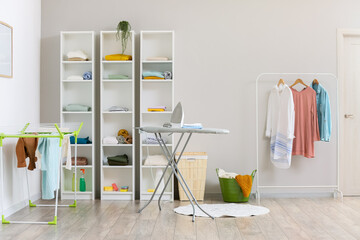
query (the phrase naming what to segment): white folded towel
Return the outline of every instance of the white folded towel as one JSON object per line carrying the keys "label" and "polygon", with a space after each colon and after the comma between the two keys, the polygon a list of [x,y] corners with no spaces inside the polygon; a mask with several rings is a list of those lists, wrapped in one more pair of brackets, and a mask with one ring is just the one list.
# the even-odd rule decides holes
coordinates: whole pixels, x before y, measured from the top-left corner
{"label": "white folded towel", "polygon": [[116,137],[112,136],[106,136],[108,137],[104,137],[103,140],[103,144],[118,144],[118,139],[117,141]]}
{"label": "white folded towel", "polygon": [[79,75],[72,75],[68,77],[67,76],[67,80],[83,80],[83,77]]}
{"label": "white folded towel", "polygon": [[230,172],[226,172],[222,169],[220,169],[219,168],[218,173],[219,178],[222,178],[235,179],[235,177],[239,174]]}
{"label": "white folded towel", "polygon": [[80,58],[85,60],[89,58],[88,57],[83,51],[79,50],[75,51],[69,51],[67,54],[68,59],[75,58]]}

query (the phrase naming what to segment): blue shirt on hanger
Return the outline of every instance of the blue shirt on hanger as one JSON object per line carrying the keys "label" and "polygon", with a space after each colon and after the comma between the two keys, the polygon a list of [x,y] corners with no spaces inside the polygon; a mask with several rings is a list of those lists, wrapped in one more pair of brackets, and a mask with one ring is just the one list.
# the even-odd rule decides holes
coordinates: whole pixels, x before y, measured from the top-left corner
{"label": "blue shirt on hanger", "polygon": [[311,86],[315,91],[316,93],[317,111],[319,128],[320,138],[321,141],[329,142],[330,140],[332,124],[331,121],[331,114],[329,97],[327,91],[319,84],[313,84],[312,82]]}

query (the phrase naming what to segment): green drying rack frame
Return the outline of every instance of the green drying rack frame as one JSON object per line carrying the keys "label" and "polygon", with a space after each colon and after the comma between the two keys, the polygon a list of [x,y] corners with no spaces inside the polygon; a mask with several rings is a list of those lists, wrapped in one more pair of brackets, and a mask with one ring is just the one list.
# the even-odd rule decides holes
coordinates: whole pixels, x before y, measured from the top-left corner
{"label": "green drying rack frame", "polygon": [[[69,205],[58,205],[58,199],[60,184],[61,162],[61,153],[62,143],[65,135],[74,136],[75,140],[75,151],[74,156],[77,160],[77,139],[83,125],[83,122],[81,122],[77,130],[72,132],[62,132],[56,123],[54,125],[57,131],[58,135],[49,135],[49,132],[25,133],[26,130],[31,123],[27,123],[20,132],[20,134],[10,134],[0,133],[0,162],[1,184],[1,223],[4,224],[16,223],[21,224],[36,224],[57,225],[57,217],[58,207],[77,207],[76,187],[74,193],[74,200],[73,204]],[[31,202],[28,177],[28,173],[25,169],[26,175],[28,195],[29,207],[55,207],[55,211],[53,221],[46,222],[36,221],[19,221],[13,220],[9,221],[5,219],[4,212],[4,175],[3,152],[3,141],[7,138],[59,138],[59,149],[60,153],[59,162],[59,170],[55,201],[55,204],[35,204]],[[76,176],[77,162],[75,159],[75,166],[74,164],[75,172],[75,186],[76,184]]]}

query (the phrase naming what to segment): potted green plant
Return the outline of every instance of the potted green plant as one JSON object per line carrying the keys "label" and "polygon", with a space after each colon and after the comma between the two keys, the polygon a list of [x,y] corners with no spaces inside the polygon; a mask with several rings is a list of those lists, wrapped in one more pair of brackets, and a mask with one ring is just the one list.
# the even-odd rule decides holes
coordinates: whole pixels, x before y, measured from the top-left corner
{"label": "potted green plant", "polygon": [[125,21],[120,21],[117,26],[117,31],[116,36],[117,40],[121,40],[122,48],[122,53],[120,54],[124,54],[124,53],[126,49],[129,38],[131,39],[131,26],[129,22]]}

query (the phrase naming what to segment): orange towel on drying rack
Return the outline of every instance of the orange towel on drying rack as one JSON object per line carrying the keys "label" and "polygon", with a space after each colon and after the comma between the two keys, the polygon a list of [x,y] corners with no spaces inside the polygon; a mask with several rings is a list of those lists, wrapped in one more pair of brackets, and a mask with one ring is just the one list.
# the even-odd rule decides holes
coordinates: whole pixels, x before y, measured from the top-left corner
{"label": "orange towel on drying rack", "polygon": [[235,178],[243,193],[244,197],[249,197],[249,196],[251,192],[252,184],[252,177],[249,175],[237,175]]}

